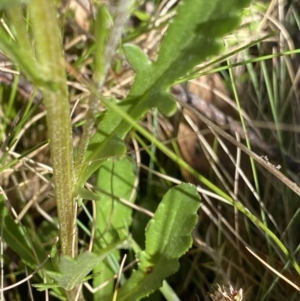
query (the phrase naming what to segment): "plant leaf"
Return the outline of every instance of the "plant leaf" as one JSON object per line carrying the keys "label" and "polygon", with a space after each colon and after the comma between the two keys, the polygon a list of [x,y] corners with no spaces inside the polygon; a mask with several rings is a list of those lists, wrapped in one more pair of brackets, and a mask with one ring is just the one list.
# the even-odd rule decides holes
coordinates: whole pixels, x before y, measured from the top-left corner
{"label": "plant leaf", "polygon": [[[97,244],[94,245],[94,250],[95,252],[120,239],[126,239],[129,235],[128,230],[132,222],[132,209],[116,199],[116,197],[121,197],[129,201],[134,186],[135,178],[133,167],[133,163],[128,157],[124,157],[119,160],[112,160],[107,161],[100,167],[97,179],[97,186],[101,192],[101,200],[96,203],[96,217],[95,224],[100,235],[96,238]],[[118,262],[120,257],[118,249],[112,254],[110,254],[108,261],[105,261],[100,264],[94,269],[94,273],[100,272],[102,273],[93,280],[94,288],[112,278],[119,268]],[[94,300],[102,300],[103,296],[109,295],[113,291],[114,283],[112,282],[94,294]]]}
{"label": "plant leaf", "polygon": [[[122,155],[126,152],[126,148],[121,133],[115,132],[114,129],[117,128],[120,121],[120,117],[117,113],[112,110],[107,110],[103,117],[103,113],[100,120],[101,128],[99,126],[97,131],[91,139],[87,150],[85,155],[85,159],[82,168],[80,172],[78,181],[77,183],[78,187],[82,187],[86,182],[91,175],[107,160],[113,157]],[[103,120],[107,120],[104,124]]]}
{"label": "plant leaf", "polygon": [[222,48],[223,50],[221,37],[235,28],[240,23],[240,13],[243,7],[249,4],[250,0],[230,0],[225,2],[220,0],[207,1],[199,0],[181,1],[177,11],[177,15],[170,24],[165,36],[161,44],[158,57],[154,65],[155,69],[154,73],[156,78],[160,78],[159,82],[161,86],[167,85],[172,85],[179,77],[183,76],[195,66],[210,56],[217,54]]}
{"label": "plant leaf", "polygon": [[[125,239],[128,235],[128,227],[130,227],[132,220],[131,214],[133,209],[118,201],[117,197],[121,197],[129,200],[134,186],[135,176],[133,168],[133,162],[126,156],[121,159],[117,160],[112,159],[105,162],[99,170],[97,180],[97,186],[101,192],[101,201],[96,203],[96,214],[97,212],[96,222],[97,230],[101,233],[101,237],[103,240],[103,244],[107,245],[114,241],[113,237],[109,234],[110,230],[116,231],[118,233],[119,239]],[[130,201],[133,202],[134,198]]]}
{"label": "plant leaf", "polygon": [[[131,44],[126,44],[123,46],[124,52],[129,63],[135,71],[137,74],[141,74],[145,72],[149,73],[149,71],[152,66],[152,62],[144,53],[138,46]],[[145,81],[147,80],[146,76],[145,78],[144,77]]]}
{"label": "plant leaf", "polygon": [[76,259],[66,256],[60,256],[60,261],[59,265],[60,269],[60,273],[58,272],[48,272],[47,274],[53,279],[57,282],[58,286],[67,290],[71,290],[77,285],[83,282],[84,279],[92,270],[107,254],[106,252],[100,256],[94,253],[88,252],[86,251],[78,256]]}
{"label": "plant leaf", "polygon": [[178,270],[179,266],[178,260],[190,247],[192,243],[192,239],[191,234],[197,220],[197,211],[200,205],[199,196],[195,187],[190,184],[181,184],[170,189],[163,198],[156,211],[154,216],[147,225],[146,232],[146,249],[139,254],[139,269],[135,271],[118,293],[118,301],[136,301],[148,295],[157,289],[162,286],[163,280]]}
{"label": "plant leaf", "polygon": [[[112,127],[114,127],[114,124],[110,124],[106,134],[106,130],[103,128],[101,128],[101,133],[99,130],[92,138],[87,151],[87,156],[82,168],[78,182],[79,187],[83,186],[91,175],[105,162],[112,157],[116,157],[122,155],[126,152],[126,148],[124,143],[122,139],[118,136],[113,133],[110,133]],[[113,112],[113,116],[118,115]],[[111,111],[106,114],[110,114]],[[115,119],[118,120],[118,118]]]}
{"label": "plant leaf", "polygon": [[190,184],[184,183],[170,189],[163,198],[156,211],[154,218],[151,219],[146,228],[146,252],[149,256],[153,256],[156,254],[164,254],[167,258],[176,259],[183,255],[192,244],[192,240],[191,233],[197,220],[197,211],[200,205],[200,199],[196,187]]}
{"label": "plant leaf", "polygon": [[[96,252],[90,252],[86,251],[82,253],[75,259],[68,256],[63,255],[59,256],[59,262],[57,262],[57,267],[58,271],[46,271],[47,275],[51,278],[56,281],[58,287],[64,288],[66,290],[71,290],[77,285],[85,281],[86,277],[106,256],[117,248],[121,247],[126,242],[125,240],[121,241],[119,240],[114,243],[109,245],[108,247]],[[50,283],[51,286],[54,286],[53,283]],[[45,287],[47,289],[48,282]]]}
{"label": "plant leaf", "polygon": [[95,200],[97,201],[101,199],[100,195],[99,194],[89,190],[83,187],[81,187],[78,192],[79,194],[79,198],[89,200]]}
{"label": "plant leaf", "polygon": [[49,87],[53,84],[46,80],[42,71],[41,71],[34,58],[26,56],[23,50],[19,48],[17,44],[10,40],[10,39],[1,27],[0,30],[0,48],[4,53],[9,54],[10,59],[11,59],[18,64],[23,72],[30,76],[33,81],[36,85],[40,85],[42,87]]}
{"label": "plant leaf", "polygon": [[[175,103],[169,93],[169,89],[179,78],[183,76],[198,64],[202,62],[210,56],[214,55],[221,51],[222,47],[222,36],[234,29],[240,22],[240,13],[243,7],[250,3],[250,0],[229,0],[225,2],[220,0],[205,1],[201,0],[182,0],[177,7],[177,13],[170,24],[165,36],[162,41],[157,60],[153,63],[137,46],[129,45],[124,45],[124,52],[136,73],[135,80],[129,94],[125,100],[117,104],[135,120],[139,120],[150,109],[157,106],[165,115],[172,115],[175,110]],[[133,125],[125,121],[110,108],[99,126],[103,134],[97,132],[91,140],[91,144],[96,144],[99,150],[98,154],[99,156],[106,146],[111,138],[115,139],[116,135],[119,139],[123,139]],[[93,163],[93,169],[90,168],[89,172],[83,169],[85,179],[89,177],[103,162]],[[87,164],[99,157],[88,151],[86,158]]]}
{"label": "plant leaf", "polygon": [[[42,263],[43,263],[48,256],[47,254],[40,246],[33,242],[29,242],[28,239],[29,235],[24,234],[25,229],[19,225],[15,223],[13,219],[9,214],[3,202],[0,202],[0,215],[3,216],[3,227],[2,231],[4,240],[8,245],[12,249],[18,254],[24,263],[33,269],[35,269]],[[51,263],[52,262],[48,261],[44,264],[43,268],[50,270],[54,270]]]}

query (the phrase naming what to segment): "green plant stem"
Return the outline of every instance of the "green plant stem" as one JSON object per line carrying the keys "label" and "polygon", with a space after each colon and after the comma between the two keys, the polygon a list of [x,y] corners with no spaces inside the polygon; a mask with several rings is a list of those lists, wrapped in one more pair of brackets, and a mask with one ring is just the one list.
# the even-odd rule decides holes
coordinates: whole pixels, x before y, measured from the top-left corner
{"label": "green plant stem", "polygon": [[75,224],[76,206],[74,183],[74,170],[71,128],[69,112],[68,92],[67,88],[63,54],[59,28],[56,19],[56,10],[53,1],[45,0],[31,0],[28,5],[33,34],[35,42],[37,59],[43,73],[45,80],[52,84],[42,87],[44,102],[47,112],[47,123],[50,146],[55,188],[55,192],[60,230],[61,254],[76,257],[77,253],[77,233]]}
{"label": "green plant stem", "polygon": [[87,147],[88,147],[89,140],[91,136],[95,121],[95,118],[98,106],[98,102],[97,98],[93,95],[89,95],[89,101],[88,103],[89,107],[85,117],[85,123],[83,127],[83,131],[78,148],[76,157],[75,162],[75,174],[76,180],[77,180],[81,171],[82,166]]}
{"label": "green plant stem", "polygon": [[[93,81],[99,93],[101,92],[104,82],[114,54],[120,41],[123,30],[129,17],[132,0],[124,0],[118,2],[115,14],[115,19],[114,23],[106,6],[102,4],[99,8],[97,15],[95,27],[95,37],[96,41],[95,58],[95,68],[93,76]],[[83,133],[81,138],[75,163],[75,174],[77,179],[81,171],[84,158],[90,137],[91,137],[96,115],[98,110],[98,99],[92,94],[89,99],[89,108],[86,115],[86,121],[83,128]]]}
{"label": "green plant stem", "polygon": [[[99,93],[101,91],[105,76],[104,71],[105,60],[104,55],[106,38],[107,38],[109,32],[108,27],[109,27],[108,16],[109,13],[104,5],[101,5],[98,11],[96,20],[95,29],[96,44],[95,59],[95,68],[93,78],[94,83],[98,83]],[[81,171],[82,166],[87,147],[91,136],[95,121],[95,117],[97,113],[99,103],[98,98],[93,95],[90,95],[88,105],[88,110],[86,114],[85,121],[83,128],[83,132],[80,141],[75,161],[75,175],[77,179]]]}

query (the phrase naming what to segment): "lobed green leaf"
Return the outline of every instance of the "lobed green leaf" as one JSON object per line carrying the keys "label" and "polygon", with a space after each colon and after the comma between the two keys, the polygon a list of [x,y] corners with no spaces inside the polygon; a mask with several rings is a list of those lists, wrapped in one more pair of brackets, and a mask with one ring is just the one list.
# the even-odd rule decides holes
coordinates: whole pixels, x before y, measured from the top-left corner
{"label": "lobed green leaf", "polygon": [[[165,36],[161,44],[157,60],[153,63],[137,46],[131,45],[124,45],[124,52],[129,62],[136,73],[135,80],[129,94],[125,100],[117,104],[136,121],[143,117],[148,110],[154,107],[158,107],[161,112],[168,116],[173,114],[176,109],[175,101],[169,92],[169,88],[181,77],[186,75],[191,69],[202,62],[210,56],[214,55],[221,51],[222,47],[222,36],[234,29],[240,23],[240,15],[242,8],[251,2],[248,0],[230,0],[225,2],[220,0],[205,1],[201,0],[183,0],[178,4],[176,16],[171,21]],[[122,140],[131,128],[132,124],[124,121],[122,117],[115,113],[112,109],[108,109],[107,113],[99,126],[105,133],[105,137],[99,132],[92,138],[91,143],[92,145],[96,143],[98,148],[102,152],[97,152],[100,156],[109,139],[117,136]],[[84,170],[86,178],[92,174],[103,162],[93,164],[93,169],[88,172]],[[89,150],[86,159],[87,162],[96,159]]]}

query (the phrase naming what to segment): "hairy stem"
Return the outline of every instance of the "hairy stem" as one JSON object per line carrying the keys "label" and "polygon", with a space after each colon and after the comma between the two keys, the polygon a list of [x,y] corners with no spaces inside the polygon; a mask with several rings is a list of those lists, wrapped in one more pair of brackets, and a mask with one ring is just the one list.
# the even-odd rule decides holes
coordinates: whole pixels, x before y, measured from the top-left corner
{"label": "hairy stem", "polygon": [[74,170],[71,127],[67,85],[61,39],[56,16],[56,10],[53,1],[45,0],[31,0],[28,6],[36,50],[37,60],[41,68],[44,78],[49,85],[41,87],[44,98],[44,102],[47,112],[47,121],[48,133],[50,140],[50,146],[55,188],[55,193],[60,229],[61,254],[76,257],[77,253],[77,233],[75,225],[76,211],[76,207],[74,186]]}

